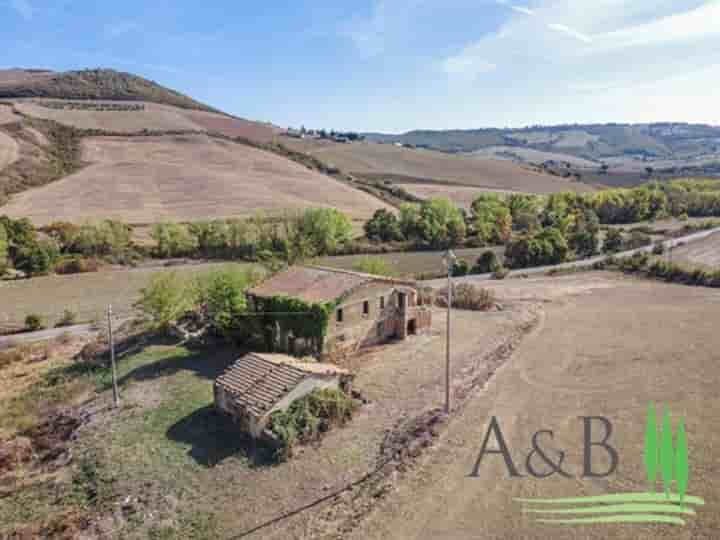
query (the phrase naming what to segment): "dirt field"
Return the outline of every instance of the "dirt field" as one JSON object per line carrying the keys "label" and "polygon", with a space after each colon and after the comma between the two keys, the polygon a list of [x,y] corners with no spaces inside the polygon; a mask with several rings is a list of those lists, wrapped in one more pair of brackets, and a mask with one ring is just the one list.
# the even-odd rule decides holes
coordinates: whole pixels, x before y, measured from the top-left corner
{"label": "dirt field", "polygon": [[19,150],[18,145],[14,139],[8,135],[0,131],[0,171],[17,160],[19,155]]}
{"label": "dirt field", "polygon": [[512,163],[496,160],[482,160],[427,150],[400,148],[390,144],[360,143],[344,144],[287,138],[280,140],[291,148],[312,154],[321,160],[351,174],[368,175],[394,175],[416,180],[424,179],[445,182],[457,185],[490,189],[511,190],[538,193],[549,193],[561,191],[593,191],[590,187],[580,183],[573,183],[557,177],[532,172]]}
{"label": "dirt field", "polygon": [[[720,377],[715,355],[720,342],[716,328],[720,312],[720,293],[714,290],[671,285],[595,273],[590,275],[503,282],[491,285],[501,298],[544,299],[546,311],[539,326],[524,340],[510,361],[494,376],[486,390],[476,395],[420,464],[395,491],[349,539],[503,539],[544,540],[667,539],[693,540],[717,538],[720,523],[715,482],[717,451],[720,440],[715,396]],[[533,515],[524,513],[514,497],[551,498],[646,491],[642,453],[646,411],[650,400],[671,407],[674,426],[683,415],[688,433],[691,472],[688,493],[705,499],[707,505],[697,508],[697,515],[686,517],[686,527],[666,525],[619,524],[564,526],[538,523]],[[573,476],[582,474],[582,426],[579,415],[605,415],[614,425],[611,443],[619,451],[620,463],[615,475],[594,480],[553,476],[542,481],[528,476],[510,479],[500,456],[487,454],[476,477],[471,476],[490,418],[496,415],[516,465],[526,474],[525,456],[532,450],[531,436],[540,429],[554,430],[553,440],[539,439],[552,460],[560,449],[566,453],[563,469]],[[608,463],[601,451],[592,457],[596,471]],[[535,455],[536,470],[543,464]],[[488,448],[497,448],[493,438]]]}
{"label": "dirt field", "polygon": [[492,146],[475,151],[469,154],[471,156],[477,159],[495,159],[517,161],[539,164],[550,160],[560,162],[568,162],[577,167],[598,169],[599,163],[571,155],[554,152],[545,152],[528,148],[509,146]]}
{"label": "dirt field", "polygon": [[[349,270],[353,270],[358,263],[366,258],[381,259],[390,265],[398,274],[408,276],[416,276],[420,274],[441,274],[446,271],[442,261],[443,252],[421,251],[417,252],[394,253],[374,255],[357,255],[337,256],[321,258],[315,262],[319,265]],[[459,249],[454,251],[458,258],[467,261],[472,267],[481,254],[489,250],[494,251],[502,262],[504,251],[503,247]]]}
{"label": "dirt field", "polygon": [[672,253],[672,259],[676,262],[683,262],[713,269],[720,269],[720,233],[716,233],[705,240],[689,244],[689,245],[674,249]]}
{"label": "dirt field", "polygon": [[[241,136],[257,142],[270,142],[279,130],[271,125],[199,110],[185,109],[149,102],[132,102],[131,105],[142,105],[145,110],[135,111],[111,111],[61,110],[45,107],[37,100],[19,99],[14,101],[19,112],[33,117],[52,120],[83,129],[98,129],[121,133],[137,133],[144,129],[153,130],[189,130],[218,132],[231,137]],[[66,100],[42,100],[42,102],[61,103],[74,103]],[[82,103],[111,103],[116,105],[123,102],[107,102],[90,100]],[[3,118],[0,114],[0,124]]]}
{"label": "dirt field", "polygon": [[162,271],[174,271],[185,276],[189,276],[223,266],[223,262],[174,267],[166,269],[161,268],[109,271],[61,276],[50,276],[14,281],[0,281],[0,327],[19,327],[23,325],[25,316],[31,313],[36,313],[45,317],[50,326],[57,322],[62,316],[65,309],[69,309],[77,313],[78,322],[88,322],[102,316],[108,304],[112,304],[116,312],[121,315],[130,314],[133,305],[139,298],[141,289],[146,285],[153,274]]}
{"label": "dirt field", "polygon": [[16,122],[21,118],[15,114],[11,107],[6,105],[0,105],[0,125],[10,123]]}
{"label": "dirt field", "polygon": [[38,225],[60,220],[79,222],[115,217],[130,223],[152,223],[166,220],[183,221],[251,215],[261,210],[272,212],[285,209],[315,207],[335,207],[357,220],[366,220],[378,209],[387,206],[373,197],[281,157],[246,146],[196,135],[192,136],[118,138],[103,137],[84,139],[84,159],[93,164],[75,174],[43,187],[18,194],[2,211],[12,216],[30,218]]}

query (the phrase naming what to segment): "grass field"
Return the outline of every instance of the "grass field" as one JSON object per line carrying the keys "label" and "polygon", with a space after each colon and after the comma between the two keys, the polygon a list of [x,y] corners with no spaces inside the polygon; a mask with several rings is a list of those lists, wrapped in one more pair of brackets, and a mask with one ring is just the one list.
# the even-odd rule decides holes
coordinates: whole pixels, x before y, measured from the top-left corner
{"label": "grass field", "polygon": [[417,181],[428,180],[460,186],[519,191],[535,193],[549,193],[561,191],[591,191],[592,187],[579,183],[573,183],[561,178],[530,171],[507,161],[477,159],[460,155],[453,155],[429,150],[400,148],[393,145],[364,142],[348,144],[344,144],[322,141],[282,138],[282,142],[293,149],[311,154],[329,165],[333,165],[350,174],[380,176],[385,175],[404,177]]}
{"label": "grass field", "polygon": [[374,197],[277,155],[244,145],[210,138],[204,135],[124,138],[118,137],[85,138],[83,158],[92,164],[77,173],[45,186],[18,194],[2,211],[14,217],[28,217],[38,225],[60,220],[77,222],[114,218],[130,223],[150,223],[162,221],[189,221],[210,218],[249,216],[258,212],[313,207],[335,207],[357,220],[368,220],[376,210],[388,206]]}
{"label": "grass field", "polygon": [[195,265],[181,266],[164,269],[150,268],[130,270],[109,271],[61,276],[51,276],[15,281],[0,281],[0,327],[22,327],[26,315],[33,313],[41,314],[51,326],[61,318],[65,309],[73,310],[78,316],[78,322],[85,322],[100,319],[110,303],[119,316],[130,314],[134,303],[139,299],[141,289],[147,285],[151,276],[157,272],[174,272],[188,277],[232,263],[208,263]]}

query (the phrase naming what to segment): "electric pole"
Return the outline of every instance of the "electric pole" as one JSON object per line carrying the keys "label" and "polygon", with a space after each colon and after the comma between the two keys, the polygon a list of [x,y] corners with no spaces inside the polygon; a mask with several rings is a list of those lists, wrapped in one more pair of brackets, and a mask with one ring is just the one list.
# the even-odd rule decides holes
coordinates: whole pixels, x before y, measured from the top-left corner
{"label": "electric pole", "polygon": [[117,374],[115,357],[114,342],[112,322],[112,306],[108,304],[108,310],[107,314],[108,320],[109,347],[111,360],[112,380],[113,390],[113,406],[117,409],[120,405],[118,385],[117,382]]}
{"label": "electric pole", "polygon": [[450,352],[451,330],[451,312],[453,295],[452,286],[452,276],[456,259],[455,254],[449,249],[443,258],[444,263],[447,267],[448,272],[447,279],[447,317],[446,340],[445,392],[445,413],[449,415],[451,406],[450,391]]}

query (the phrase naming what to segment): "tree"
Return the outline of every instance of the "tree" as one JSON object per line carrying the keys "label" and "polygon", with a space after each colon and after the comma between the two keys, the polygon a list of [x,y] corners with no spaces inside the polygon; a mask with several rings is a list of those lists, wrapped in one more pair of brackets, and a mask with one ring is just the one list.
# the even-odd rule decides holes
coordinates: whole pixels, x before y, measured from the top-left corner
{"label": "tree", "polygon": [[250,336],[251,328],[245,316],[247,309],[245,290],[257,281],[257,275],[251,271],[233,268],[214,271],[199,277],[195,280],[195,296],[194,303],[202,307],[211,325],[225,338],[240,341]]}
{"label": "tree", "polygon": [[543,207],[543,200],[540,196],[524,194],[511,194],[506,201],[511,214],[513,228],[522,231],[533,231],[540,227],[540,217]]}
{"label": "tree", "polygon": [[0,223],[0,276],[4,273],[9,263],[9,243],[7,231],[2,223]]}
{"label": "tree", "polygon": [[[466,233],[465,219],[462,213],[449,199],[431,199],[422,203],[419,209],[419,213],[412,216],[417,219],[416,229],[416,237],[423,243],[435,248],[444,248],[456,245],[463,241]],[[401,207],[401,224],[403,219],[403,211]]]}
{"label": "tree", "polygon": [[153,225],[150,236],[156,243],[155,251],[159,257],[171,257],[186,256],[192,254],[196,246],[195,242],[189,232],[187,227],[174,223],[161,223]]}
{"label": "tree", "polygon": [[622,232],[618,229],[613,228],[608,230],[604,241],[602,249],[604,253],[616,253],[622,250],[623,244],[623,237]]}
{"label": "tree", "polygon": [[59,249],[54,241],[40,241],[21,248],[17,253],[15,260],[15,267],[30,275],[44,275],[49,273],[53,268],[59,256]]}
{"label": "tree", "polygon": [[152,275],[148,285],[141,290],[141,297],[137,305],[153,322],[158,328],[167,329],[171,323],[176,321],[193,307],[193,297],[186,281],[174,272],[163,272]]}
{"label": "tree", "polygon": [[512,217],[511,212],[505,200],[496,194],[488,193],[481,195],[474,200],[471,207],[472,215],[472,220],[476,236],[484,243],[504,243],[508,241],[512,232]]}
{"label": "tree", "polygon": [[477,260],[475,266],[472,270],[473,273],[479,274],[492,273],[498,270],[503,265],[501,265],[496,253],[494,251],[488,250],[483,253]]}
{"label": "tree", "polygon": [[569,248],[567,241],[559,229],[547,227],[534,234],[525,234],[509,243],[506,250],[506,258],[508,265],[512,268],[521,268],[557,264],[565,262]]}
{"label": "tree", "polygon": [[299,228],[301,233],[310,239],[311,244],[315,247],[318,255],[324,255],[331,254],[337,251],[340,246],[351,240],[352,225],[349,219],[342,213],[334,208],[319,208],[317,209],[309,209],[305,211],[301,219]]}
{"label": "tree", "polygon": [[569,241],[570,246],[576,253],[579,257],[588,257],[596,254],[598,249],[599,237],[599,219],[596,213],[590,209],[586,209],[575,213]]}
{"label": "tree", "polygon": [[400,222],[395,214],[385,209],[380,209],[376,211],[371,219],[365,223],[364,228],[366,236],[370,240],[387,242],[392,241],[398,241],[403,239],[403,235],[400,226]]}
{"label": "tree", "polygon": [[420,223],[420,205],[413,203],[403,203],[400,207],[400,214],[399,223],[401,232],[407,240],[408,239],[419,240],[421,236]]}

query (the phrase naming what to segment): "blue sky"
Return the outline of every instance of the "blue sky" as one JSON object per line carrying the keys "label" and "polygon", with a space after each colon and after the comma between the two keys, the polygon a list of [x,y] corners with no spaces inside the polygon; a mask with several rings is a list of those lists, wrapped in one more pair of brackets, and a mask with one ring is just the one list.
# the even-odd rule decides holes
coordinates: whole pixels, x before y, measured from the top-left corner
{"label": "blue sky", "polygon": [[0,0],[1,67],[41,67],[60,70],[103,66],[138,73],[232,113],[281,125],[396,132],[419,128],[440,129],[588,122],[686,121],[720,124],[717,87],[720,80],[720,0],[389,0],[257,2],[246,0],[93,2],[77,0]]}

